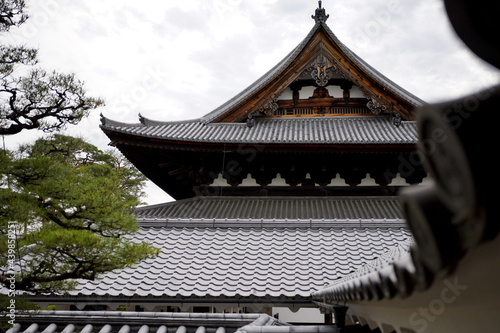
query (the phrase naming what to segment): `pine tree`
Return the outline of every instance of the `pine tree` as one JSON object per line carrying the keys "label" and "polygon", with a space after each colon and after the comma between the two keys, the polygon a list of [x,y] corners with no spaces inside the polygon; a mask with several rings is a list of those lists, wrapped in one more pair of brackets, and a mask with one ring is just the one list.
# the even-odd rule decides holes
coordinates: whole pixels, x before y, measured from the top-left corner
{"label": "pine tree", "polygon": [[[44,139],[40,139],[15,151],[0,151],[0,283],[9,290],[35,292],[61,292],[73,288],[78,279],[96,279],[103,273],[116,269],[126,267],[157,254],[159,250],[145,243],[131,242],[129,237],[139,230],[133,212],[139,202],[146,178],[116,152],[104,152],[83,140],[56,134]],[[55,132],[72,124],[76,124],[94,109],[104,104],[102,99],[87,96],[82,82],[76,79],[75,75],[50,72],[38,67],[37,50],[20,46],[7,46],[0,42],[0,135],[13,135],[28,130],[40,130],[46,132]],[[25,0],[0,0],[0,33],[7,33],[11,28],[20,26],[28,19]],[[3,304],[4,299],[0,299],[0,312]]]}
{"label": "pine tree", "polygon": [[146,178],[117,154],[103,152],[81,139],[56,134],[47,139],[41,139],[16,151],[3,154],[0,160],[0,171],[3,176],[0,180],[0,226],[1,230],[0,255],[0,280],[8,289],[12,282],[11,278],[15,273],[15,289],[36,292],[51,292],[71,289],[78,279],[96,279],[102,273],[129,266],[141,260],[155,256],[159,250],[145,243],[131,242],[128,238],[139,229],[133,213],[138,202]]}
{"label": "pine tree", "polygon": [[[67,74],[55,72],[49,72],[37,66],[38,61],[37,56],[39,50],[20,46],[7,46],[0,43],[0,135],[13,135],[27,129],[38,129],[47,132],[52,132],[64,128],[70,124],[77,124],[94,109],[105,104],[102,99],[87,96],[82,82],[77,79],[74,74]],[[28,16],[25,12],[25,0],[1,0],[0,5],[0,33],[6,33],[13,27],[19,26],[27,20]]]}

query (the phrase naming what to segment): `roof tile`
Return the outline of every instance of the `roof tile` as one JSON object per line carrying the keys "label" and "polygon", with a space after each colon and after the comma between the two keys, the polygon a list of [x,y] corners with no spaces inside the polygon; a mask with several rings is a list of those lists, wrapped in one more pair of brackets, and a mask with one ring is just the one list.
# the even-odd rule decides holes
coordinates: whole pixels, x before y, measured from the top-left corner
{"label": "roof tile", "polygon": [[[175,297],[179,295],[186,297],[194,296],[201,297],[207,295],[215,297],[221,296],[264,297],[268,295],[276,297],[308,297],[313,290],[319,290],[339,277],[352,272],[379,255],[388,248],[396,245],[411,237],[407,228],[394,228],[390,227],[370,228],[326,228],[321,230],[308,228],[263,228],[259,229],[231,228],[224,229],[202,228],[141,228],[136,238],[149,240],[143,236],[156,234],[165,236],[160,255],[152,260],[145,261],[131,268],[106,274],[99,280],[82,282],[73,293],[74,295],[89,296],[121,295],[125,297],[137,295],[145,297],[154,296]],[[203,240],[203,246],[187,246],[186,242],[198,244]]]}
{"label": "roof tile", "polygon": [[[293,225],[292,221],[311,221],[342,222],[349,221],[356,223],[380,220],[401,220],[403,216],[399,206],[399,199],[395,197],[196,197],[164,204],[141,207],[136,210],[136,214],[140,223],[152,222],[151,226],[165,226],[165,221],[169,222],[173,220],[194,222],[202,220],[227,220],[255,222],[265,220],[273,221],[270,226],[276,226],[276,222],[284,220]],[[170,233],[168,237],[182,237]],[[203,232],[217,232],[217,228],[212,230]],[[196,233],[188,236],[191,238],[200,233]],[[158,235],[154,235],[163,239],[165,235]],[[249,229],[237,229],[242,232]],[[233,225],[238,227],[238,222]]]}
{"label": "roof tile", "polygon": [[[243,123],[227,123],[205,124],[199,119],[180,122],[156,122],[150,125],[125,124],[106,121],[102,127],[107,130],[132,135],[165,140],[186,142],[223,143],[268,144],[317,144],[321,145],[330,144],[414,144],[418,141],[414,121],[403,121],[400,126],[393,125],[391,116],[347,116],[340,117],[285,118],[281,119],[265,118],[256,118],[254,127],[250,128]],[[317,136],[319,132],[330,133],[324,140],[320,140]],[[362,130],[367,128],[371,130]]]}

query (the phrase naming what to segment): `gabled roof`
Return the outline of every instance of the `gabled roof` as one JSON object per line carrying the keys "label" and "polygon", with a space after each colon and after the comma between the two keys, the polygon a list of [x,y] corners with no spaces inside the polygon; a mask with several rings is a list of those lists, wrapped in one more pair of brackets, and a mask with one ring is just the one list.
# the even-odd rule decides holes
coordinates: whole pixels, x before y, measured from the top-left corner
{"label": "gabled roof", "polygon": [[352,82],[360,88],[373,105],[375,112],[382,110],[401,115],[406,120],[412,119],[414,108],[422,106],[424,102],[386,77],[367,63],[342,43],[327,25],[325,20],[317,20],[315,25],[303,41],[273,68],[243,91],[200,119],[204,122],[233,122],[240,121],[274,100],[278,96],[294,81],[306,72],[313,70],[319,57],[324,59],[331,71]]}
{"label": "gabled roof", "polygon": [[[298,153],[308,155],[309,165],[293,162],[291,169],[301,168],[307,174],[315,174],[313,168],[325,158],[320,153],[329,154],[328,159],[349,155],[349,159],[342,159],[340,163],[326,163],[322,169],[321,180],[306,182],[293,172],[286,180],[288,184],[330,184],[326,179],[341,173],[337,166],[363,171],[363,178],[368,172],[382,187],[386,185],[386,171],[395,174],[401,163],[393,156],[413,153],[417,140],[416,128],[412,111],[424,103],[378,72],[341,43],[326,24],[327,15],[320,9],[322,15],[315,15],[316,23],[305,39],[286,57],[260,79],[222,106],[198,119],[182,121],[154,121],[141,116],[139,123],[127,124],[102,118],[101,128],[119,150],[145,175],[174,198],[181,199],[206,193],[220,171],[234,188],[230,195],[249,195],[251,189],[238,186],[247,174],[253,177],[260,188],[266,186],[275,174],[275,165],[282,177],[287,167],[281,157]],[[241,178],[228,176],[221,165],[226,159],[242,167]],[[358,176],[349,172],[350,184],[357,184]],[[247,148],[255,153],[251,158],[242,154]],[[321,190],[317,186],[308,193],[314,195]],[[334,86],[330,95],[329,86]]]}
{"label": "gabled roof", "polygon": [[[196,141],[197,139],[214,141],[214,131],[223,135],[229,132],[244,130],[239,127],[211,127],[202,125],[218,123],[241,123],[251,116],[265,113],[276,104],[277,98],[294,82],[305,77],[313,79],[317,73],[316,80],[325,80],[324,84],[334,78],[347,81],[358,87],[366,98],[367,106],[374,114],[384,113],[396,115],[404,120],[412,120],[414,109],[423,105],[424,102],[386,77],[367,63],[343,44],[326,24],[326,19],[319,20],[315,18],[317,22],[302,42],[274,67],[247,88],[222,105],[199,119],[177,122],[162,122],[152,121],[140,116],[141,124],[129,124],[119,123],[102,117],[102,128],[107,134],[116,132],[133,134],[140,136]],[[260,126],[269,132],[280,131],[279,127],[296,126],[296,124],[308,121],[299,117],[287,122],[280,118],[283,123],[259,121]],[[329,117],[316,118],[312,131],[327,129],[331,126],[336,127],[344,125]],[[371,127],[370,120],[360,120],[368,123],[358,125]],[[394,129],[386,128],[390,135]],[[392,119],[383,118],[390,124]],[[316,72],[322,70],[324,77]],[[246,135],[255,136],[255,131]],[[362,136],[358,141],[365,143]],[[409,133],[414,134],[413,130],[409,128]],[[233,133],[232,138],[239,137]],[[278,140],[288,140],[279,137]],[[205,139],[199,137],[204,135]]]}

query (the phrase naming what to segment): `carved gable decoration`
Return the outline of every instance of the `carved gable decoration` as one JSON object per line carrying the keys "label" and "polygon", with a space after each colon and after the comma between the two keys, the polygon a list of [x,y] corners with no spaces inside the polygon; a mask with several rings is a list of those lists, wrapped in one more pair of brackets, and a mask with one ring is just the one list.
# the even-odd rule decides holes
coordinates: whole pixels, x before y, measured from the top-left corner
{"label": "carved gable decoration", "polygon": [[[243,122],[250,116],[255,117],[312,116],[335,115],[366,115],[393,114],[400,119],[409,120],[413,119],[414,109],[424,103],[422,101],[388,79],[370,66],[341,43],[325,23],[327,19],[320,19],[316,16],[316,24],[306,38],[291,53],[269,72],[233,99],[204,117],[207,122]],[[306,88],[313,91],[311,96],[304,97],[301,92]],[[325,17],[321,7],[320,18]],[[288,92],[288,98],[282,97]],[[351,92],[357,92],[354,97]]]}
{"label": "carved gable decoration", "polygon": [[340,61],[336,61],[333,54],[327,54],[323,49],[323,43],[321,40],[320,45],[320,51],[315,60],[310,65],[306,72],[310,72],[311,77],[319,87],[324,87],[328,85],[333,78],[341,76],[348,81],[351,88],[354,84],[363,94],[367,100],[366,106],[373,114],[392,113],[393,105],[390,99],[385,99],[384,95],[378,94],[363,83],[363,78],[357,75],[347,66]]}
{"label": "carved gable decoration", "polygon": [[310,67],[306,70],[311,72],[311,76],[315,81],[316,84],[320,87],[324,87],[328,84],[329,80],[333,78],[335,72],[335,68],[331,61],[327,61],[322,51],[321,51],[319,55],[315,58],[317,59],[310,65]]}

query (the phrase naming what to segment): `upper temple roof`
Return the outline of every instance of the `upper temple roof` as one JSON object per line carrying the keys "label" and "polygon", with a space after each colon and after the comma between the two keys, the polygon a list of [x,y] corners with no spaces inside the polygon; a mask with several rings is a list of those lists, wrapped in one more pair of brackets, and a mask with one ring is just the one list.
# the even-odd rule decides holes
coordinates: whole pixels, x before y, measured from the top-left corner
{"label": "upper temple roof", "polygon": [[[320,116],[392,114],[403,120],[413,120],[414,109],[423,105],[423,101],[407,91],[380,73],[343,44],[326,24],[327,15],[321,5],[314,16],[316,23],[304,39],[283,59],[264,75],[228,101],[197,120],[202,124],[215,123],[240,123],[254,117],[302,117]],[[312,97],[307,96],[304,87],[315,89]],[[103,118],[103,128],[111,122],[107,119]]]}
{"label": "upper temple roof", "polygon": [[125,135],[138,136],[151,139],[159,139],[180,142],[219,143],[272,144],[319,144],[323,145],[342,144],[415,144],[417,140],[415,121],[404,121],[398,126],[394,126],[390,118],[383,117],[316,117],[279,119],[267,118],[258,119],[252,129],[242,123],[222,123],[206,124],[199,120],[175,122],[157,122],[141,117],[141,122],[136,124],[125,124],[107,120],[103,126],[105,132]]}
{"label": "upper temple roof", "polygon": [[[302,42],[296,47],[281,61],[265,74],[244,90],[225,103],[201,118],[205,122],[233,122],[240,121],[252,114],[268,111],[272,104],[279,100],[280,95],[295,82],[311,79],[315,79],[315,86],[327,86],[335,80],[345,80],[359,88],[368,101],[368,107],[373,113],[386,112],[400,115],[405,119],[410,121],[413,117],[413,112],[416,107],[422,106],[424,102],[386,77],[367,63],[343,44],[326,24],[324,20],[318,21]],[[325,77],[320,78],[322,70]],[[321,78],[324,82],[318,82]]]}
{"label": "upper temple roof", "polygon": [[[177,200],[206,194],[206,189],[211,188],[219,172],[228,179],[232,191],[224,191],[225,195],[236,195],[234,191],[244,191],[243,195],[261,195],[257,190],[270,184],[278,172],[290,187],[282,190],[296,192],[295,185],[311,186],[314,196],[319,189],[314,183],[326,187],[338,172],[348,178],[347,183],[353,186],[360,183],[367,173],[383,187],[391,185],[392,175],[399,173],[400,163],[394,156],[409,153],[414,150],[417,139],[413,114],[424,102],[387,78],[342,44],[326,24],[327,15],[321,5],[313,17],[316,23],[304,39],[284,59],[251,85],[219,107],[198,119],[179,121],[158,121],[139,116],[139,123],[127,124],[103,118],[101,128],[111,140],[111,145],[115,146],[147,177]],[[240,186],[248,176],[256,180],[257,185]],[[407,182],[421,181],[416,171]],[[224,169],[235,165],[239,166],[229,174]],[[302,159],[292,158],[295,153],[303,154]],[[304,178],[312,174],[311,181]],[[330,163],[337,159],[342,162]]]}

